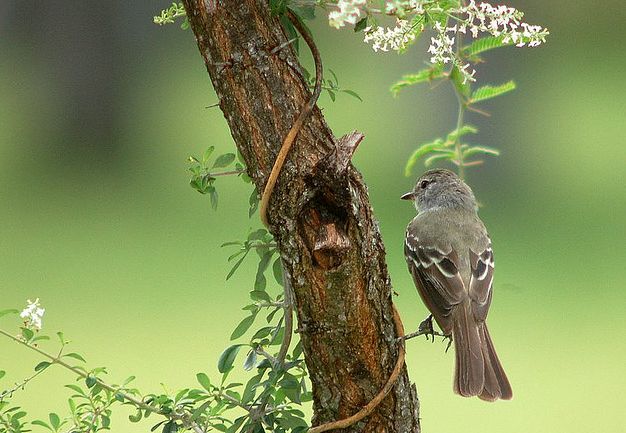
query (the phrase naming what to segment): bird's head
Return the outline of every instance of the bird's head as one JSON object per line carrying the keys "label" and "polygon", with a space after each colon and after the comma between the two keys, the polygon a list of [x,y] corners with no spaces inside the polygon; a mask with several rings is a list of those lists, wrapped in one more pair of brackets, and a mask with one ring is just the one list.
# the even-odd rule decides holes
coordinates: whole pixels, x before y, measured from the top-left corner
{"label": "bird's head", "polygon": [[476,201],[473,192],[467,184],[452,171],[443,169],[434,169],[426,172],[418,179],[413,190],[400,197],[404,200],[413,200],[416,208],[420,212],[426,211],[439,208],[455,208],[476,211]]}

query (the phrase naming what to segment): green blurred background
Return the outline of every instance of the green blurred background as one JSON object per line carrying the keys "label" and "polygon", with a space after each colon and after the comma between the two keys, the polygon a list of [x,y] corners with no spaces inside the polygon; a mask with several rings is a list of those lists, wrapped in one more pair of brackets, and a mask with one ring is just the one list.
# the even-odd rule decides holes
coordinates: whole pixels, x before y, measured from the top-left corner
{"label": "green blurred background", "polygon": [[[24,307],[26,298],[39,297],[46,308],[45,331],[63,330],[92,366],[108,365],[112,382],[134,374],[141,389],[149,392],[193,386],[198,370],[217,378],[216,360],[243,313],[240,309],[250,288],[255,265],[251,259],[233,279],[225,283],[228,251],[219,248],[220,243],[242,238],[260,223],[247,217],[248,186],[235,179],[219,179],[221,202],[217,212],[211,211],[208,199],[189,188],[185,158],[215,144],[219,152],[233,151],[233,143],[220,110],[204,108],[217,101],[190,31],[153,26],[150,18],[169,2],[87,2],[4,1],[0,11],[0,309]],[[410,342],[406,359],[412,380],[418,384],[423,432],[626,432],[623,403],[626,384],[625,292],[626,265],[626,147],[623,25],[626,15],[622,2],[532,1],[508,2],[527,12],[527,21],[545,25],[552,33],[546,45],[533,49],[508,48],[490,53],[478,73],[483,83],[516,79],[519,90],[485,105],[492,117],[469,116],[482,130],[473,142],[500,148],[502,155],[469,172],[469,181],[483,205],[481,214],[491,232],[497,257],[496,290],[489,323],[498,352],[514,386],[514,401],[491,404],[455,396],[451,391],[452,357],[441,343]],[[413,328],[427,315],[406,269],[401,249],[404,228],[415,212],[399,198],[415,181],[402,175],[405,162],[416,145],[452,130],[456,114],[454,95],[448,86],[413,88],[394,99],[387,89],[401,74],[418,70],[426,58],[424,40],[405,55],[375,53],[349,30],[335,32],[321,17],[312,25],[327,67],[337,72],[341,85],[360,93],[364,103],[343,94],[334,104],[324,95],[320,103],[336,136],[357,128],[367,135],[354,160],[366,179],[386,245],[389,267],[406,327]],[[65,413],[71,375],[59,369],[48,373],[15,398],[37,419],[52,411]],[[29,374],[39,359],[23,348],[0,339],[0,368],[9,372],[0,384],[2,390]],[[127,411],[119,408],[111,430],[117,433],[144,431],[150,426],[126,422]],[[2,329],[17,330],[17,320],[2,318]]]}

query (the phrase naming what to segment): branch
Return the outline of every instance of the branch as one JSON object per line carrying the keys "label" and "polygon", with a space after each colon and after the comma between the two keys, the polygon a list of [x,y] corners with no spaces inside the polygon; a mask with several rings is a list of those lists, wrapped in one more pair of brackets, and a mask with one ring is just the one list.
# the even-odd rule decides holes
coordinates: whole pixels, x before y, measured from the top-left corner
{"label": "branch", "polygon": [[[205,433],[203,429],[194,422],[189,420],[187,414],[179,415],[172,413],[166,414],[138,399],[124,392],[119,389],[107,384],[98,378],[94,378],[101,387],[113,393],[121,396],[137,408],[157,414],[161,415],[168,419],[182,421],[186,428],[191,428],[197,433]],[[57,364],[65,368],[80,377],[86,379],[92,376],[78,368],[72,366],[61,359],[52,355],[5,331],[0,328],[0,334],[5,336],[14,341],[38,353],[51,361],[52,364]]]}

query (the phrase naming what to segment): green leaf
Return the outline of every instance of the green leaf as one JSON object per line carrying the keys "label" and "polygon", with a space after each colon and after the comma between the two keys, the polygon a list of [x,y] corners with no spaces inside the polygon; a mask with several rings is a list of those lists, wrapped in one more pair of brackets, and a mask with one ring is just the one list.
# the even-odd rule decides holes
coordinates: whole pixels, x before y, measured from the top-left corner
{"label": "green leaf", "polygon": [[259,203],[259,199],[256,188],[254,188],[249,198],[249,218],[253,217],[252,216],[256,211],[258,207]]}
{"label": "green leaf", "polygon": [[51,364],[52,363],[45,361],[43,361],[41,362],[35,366],[34,370],[37,372],[46,368],[50,366]]}
{"label": "green leaf", "polygon": [[85,380],[85,382],[88,388],[92,388],[97,382],[97,380],[95,376],[89,375]]}
{"label": "green leaf", "polygon": [[55,431],[57,431],[60,425],[60,420],[59,416],[55,413],[50,413],[49,415],[49,419],[52,427],[53,427]]}
{"label": "green leaf", "polygon": [[280,256],[274,260],[272,271],[273,269],[273,275],[276,282],[282,286],[283,284],[283,277],[282,262]]}
{"label": "green leaf", "polygon": [[2,370],[0,370],[0,379],[1,379],[6,375],[6,371]]}
{"label": "green leaf", "polygon": [[273,251],[267,251],[263,253],[259,262],[255,279],[255,284],[254,286],[255,290],[265,290],[266,286],[266,279],[264,275],[265,272],[269,266],[269,264],[273,255]]}
{"label": "green leaf", "polygon": [[237,355],[239,351],[243,344],[236,344],[229,347],[223,351],[219,358],[218,363],[218,371],[221,373],[225,373],[231,369]]}
{"label": "green leaf", "polygon": [[354,27],[354,33],[359,32],[363,30],[367,27],[368,23],[368,17],[366,16],[357,22]]}
{"label": "green leaf", "polygon": [[492,36],[481,38],[476,40],[469,45],[462,48],[462,55],[469,57],[474,57],[483,52],[500,47],[511,45],[511,43],[503,43],[504,36],[500,36],[496,37]]}
{"label": "green leaf", "polygon": [[231,341],[236,339],[240,337],[245,334],[254,322],[256,317],[256,313],[251,315],[246,317],[240,322],[232,333],[230,337]]}
{"label": "green leaf", "polygon": [[86,363],[86,361],[80,354],[76,353],[67,353],[69,354],[65,354],[64,357],[69,357]]}
{"label": "green leaf", "polygon": [[475,134],[479,131],[478,130],[477,128],[471,125],[465,125],[461,126],[457,131],[456,129],[447,135],[446,140],[449,142],[454,142],[459,138],[466,135],[471,134]]}
{"label": "green leaf", "polygon": [[516,85],[514,81],[510,81],[498,86],[494,86],[488,85],[481,87],[474,91],[468,103],[474,103],[485,100],[489,99],[494,98],[503,94],[511,91],[515,89]]}
{"label": "green leaf", "polygon": [[231,153],[227,153],[219,156],[215,161],[212,167],[213,168],[222,168],[226,167],[232,163],[235,159],[236,158],[235,154]]}
{"label": "green leaf", "polygon": [[263,229],[257,229],[249,234],[247,239],[250,241],[255,240],[257,240],[262,241],[268,233],[267,230]]}
{"label": "green leaf", "polygon": [[32,423],[30,424],[43,427],[51,431],[54,431],[52,427],[51,427],[45,422],[41,420],[35,420],[30,422]]}
{"label": "green leaf", "polygon": [[214,146],[211,146],[207,148],[203,154],[202,159],[202,164],[205,166],[207,166],[207,164],[215,148]]}
{"label": "green leaf", "polygon": [[362,102],[363,102],[363,99],[355,92],[351,90],[346,89],[342,89],[341,92],[345,93],[352,96]]}
{"label": "green leaf", "polygon": [[217,191],[213,186],[209,191],[210,200],[213,211],[217,209],[218,201],[218,193]]}
{"label": "green leaf", "polygon": [[69,384],[64,386],[74,391],[80,395],[82,396],[86,396],[86,395],[82,388],[77,385],[71,384]]}
{"label": "green leaf", "polygon": [[23,337],[26,341],[30,341],[34,336],[34,331],[28,328],[23,327],[22,326],[21,331]]}
{"label": "green leaf", "polygon": [[[299,18],[309,20],[313,20],[315,17],[315,2],[308,2],[311,4],[304,3],[300,5],[296,4],[289,4],[289,8],[295,12]],[[293,1],[289,3],[294,3]]]}
{"label": "green leaf", "polygon": [[451,160],[455,159],[456,153],[453,151],[446,151],[445,153],[441,153],[439,154],[433,155],[425,159],[424,163],[425,167],[430,167],[434,162],[442,160]]}
{"label": "green leaf", "polygon": [[0,311],[0,317],[2,317],[6,315],[13,314],[18,314],[19,312],[19,310],[15,309],[6,309],[8,310],[4,310]]}
{"label": "green leaf", "polygon": [[420,71],[414,74],[409,74],[405,75],[398,81],[391,86],[390,90],[393,96],[397,96],[401,90],[406,87],[425,82],[429,82],[444,77],[443,68],[439,65],[434,65],[431,67]]}
{"label": "green leaf", "polygon": [[495,156],[497,156],[501,153],[496,149],[484,146],[473,146],[463,152],[463,154],[464,158],[472,156],[476,154],[487,154]]}
{"label": "green leaf", "polygon": [[463,74],[459,70],[459,68],[455,65],[452,69],[450,74],[450,78],[452,81],[458,93],[462,95],[465,99],[469,98],[471,91],[471,87],[469,81],[464,82],[464,78]]}
{"label": "green leaf", "polygon": [[129,415],[129,420],[134,423],[135,423],[139,422],[142,418],[142,411],[139,409],[138,409],[136,414],[134,415]]}
{"label": "green leaf", "polygon": [[262,301],[271,302],[271,298],[267,292],[262,290],[254,290],[250,292],[250,298],[255,301]]}
{"label": "green leaf", "polygon": [[204,373],[197,373],[196,376],[198,382],[205,390],[210,391],[212,390],[211,385],[209,377]]}
{"label": "green leaf", "polygon": [[248,371],[255,367],[257,360],[257,354],[255,350],[253,348],[247,356],[243,366],[244,370]]}
{"label": "green leaf", "polygon": [[270,3],[270,10],[272,14],[272,15],[276,16],[277,15],[282,15],[286,12],[288,1],[289,0],[270,0],[269,5]]}
{"label": "green leaf", "polygon": [[244,254],[242,256],[235,264],[231,270],[229,272],[226,277],[226,280],[230,279],[243,262],[249,252],[249,250],[246,250]]}
{"label": "green leaf", "polygon": [[409,158],[405,167],[405,176],[409,177],[412,173],[413,168],[417,163],[419,159],[435,150],[443,147],[445,143],[442,139],[436,139],[435,141],[428,143],[423,144],[418,147]]}
{"label": "green leaf", "polygon": [[272,326],[267,326],[269,327],[265,327],[258,329],[251,339],[251,340],[260,339],[269,336],[274,329],[274,327]]}

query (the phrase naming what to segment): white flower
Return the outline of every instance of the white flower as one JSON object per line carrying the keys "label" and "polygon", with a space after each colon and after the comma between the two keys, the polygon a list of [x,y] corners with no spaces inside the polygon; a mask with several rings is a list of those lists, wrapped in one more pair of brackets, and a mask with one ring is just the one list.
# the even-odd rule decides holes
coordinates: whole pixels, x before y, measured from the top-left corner
{"label": "white flower", "polygon": [[328,16],[329,20],[329,25],[338,29],[348,24],[355,24],[360,16],[361,12],[360,7],[366,5],[366,0],[339,0],[336,5],[338,9],[337,11],[331,11]]}
{"label": "white flower", "polygon": [[368,43],[372,42],[372,47],[374,51],[379,51],[399,50],[404,48],[410,42],[416,39],[415,32],[410,22],[405,20],[398,20],[396,27],[392,28],[384,28],[379,26],[375,28],[369,27],[365,29],[364,42]]}
{"label": "white flower", "polygon": [[[521,21],[524,13],[514,8],[502,5],[498,6],[493,6],[489,3],[483,2],[477,5],[474,0],[470,0],[468,5],[457,10],[457,13],[462,16],[465,15],[464,24],[468,26],[473,37],[477,39],[479,32],[489,33],[493,36],[503,36],[503,43],[513,43],[519,47],[527,45],[531,47],[537,46],[544,42],[549,33],[547,29],[537,25],[530,25]],[[517,29],[521,26],[523,30],[521,32]]]}
{"label": "white flower", "polygon": [[24,319],[24,324],[27,328],[36,330],[40,330],[42,327],[42,319],[46,309],[41,307],[38,297],[34,302],[29,299],[27,301],[27,305],[25,309],[20,313],[20,317]]}

